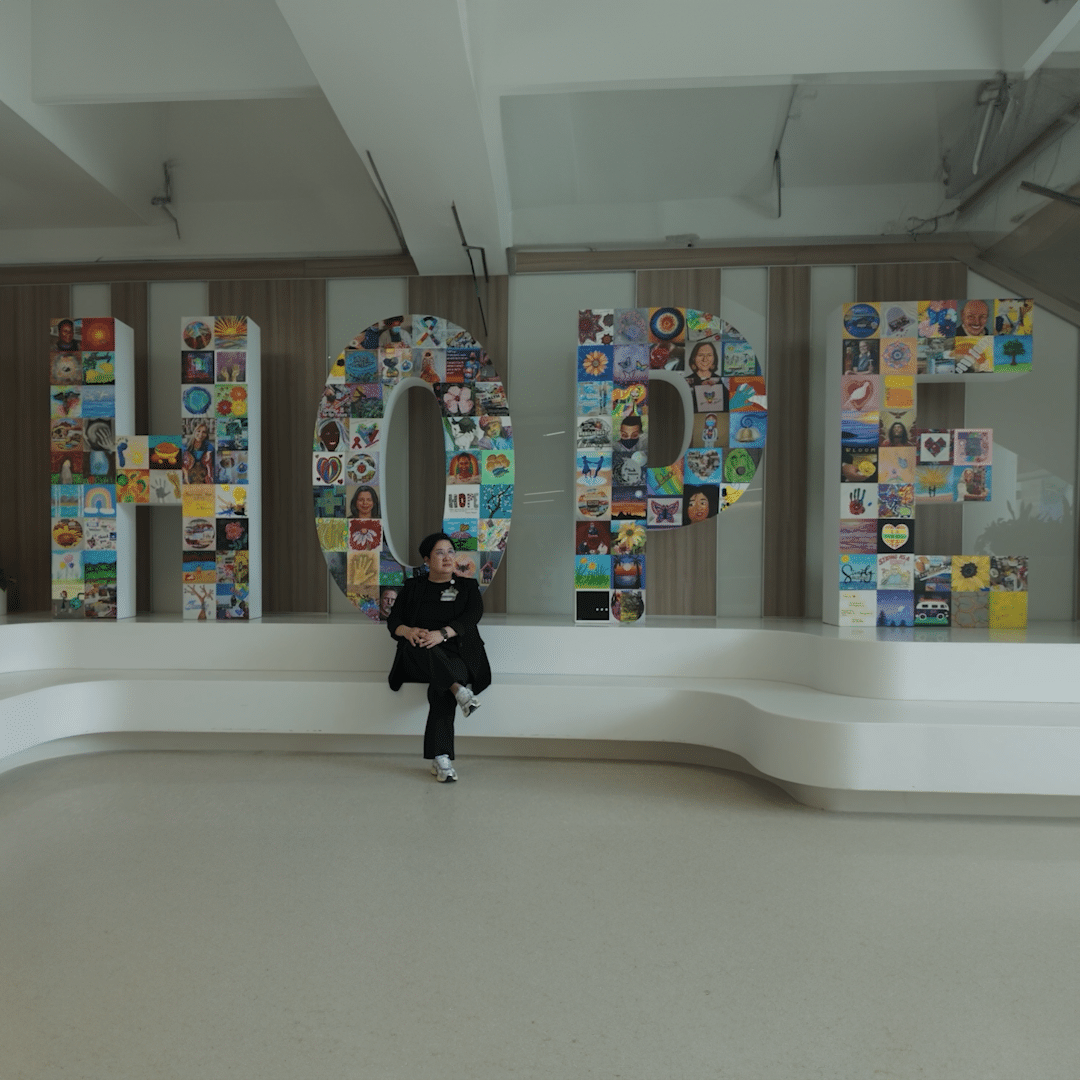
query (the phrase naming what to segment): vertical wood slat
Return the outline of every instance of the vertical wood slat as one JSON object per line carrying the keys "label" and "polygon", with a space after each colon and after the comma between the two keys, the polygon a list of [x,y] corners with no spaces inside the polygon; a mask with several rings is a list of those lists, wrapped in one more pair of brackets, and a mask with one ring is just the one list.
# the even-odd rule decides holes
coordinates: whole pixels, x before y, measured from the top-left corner
{"label": "vertical wood slat", "polygon": [[[408,295],[410,314],[429,314],[445,318],[469,331],[487,351],[504,382],[510,402],[511,422],[513,417],[508,351],[508,276],[491,277],[489,283],[480,282],[480,294],[483,299],[488,328],[485,333],[472,277],[468,275],[410,277]],[[417,544],[424,536],[441,529],[446,463],[439,410],[433,396],[409,393],[409,557],[415,561]],[[487,612],[505,612],[507,608],[508,554],[506,554],[495,577],[483,596]]]}
{"label": "vertical wood slat", "polygon": [[49,452],[49,319],[70,317],[70,285],[0,286],[0,384],[5,388],[0,400],[0,453],[5,466],[0,472],[0,506],[0,569],[17,580],[17,587],[9,596],[9,610],[25,613],[51,611],[50,457]]}
{"label": "vertical wood slat", "polygon": [[[646,577],[647,613],[653,615],[685,615],[716,616],[717,521],[711,519],[688,527],[650,531],[647,542]],[[636,304],[643,307],[672,306],[693,308],[718,314],[721,301],[721,271],[717,269],[642,270],[636,274]],[[682,445],[684,420],[681,399],[665,387],[658,393],[652,388],[649,403],[649,467],[659,467],[671,463]]]}
{"label": "vertical wood slat", "polygon": [[[860,302],[929,300],[934,299],[965,299],[967,294],[967,268],[961,262],[861,265],[857,271],[857,298]],[[916,523],[916,551],[927,554],[960,554],[963,548],[963,507],[958,503],[918,507]],[[962,383],[921,384],[917,388],[917,422],[920,427],[946,429],[963,427],[965,423],[965,387]]]}
{"label": "vertical wood slat", "polygon": [[320,394],[326,379],[326,284],[324,279],[210,282],[209,305],[213,314],[249,315],[262,332],[263,518],[264,613],[327,611],[327,568],[317,538],[313,514],[311,471],[314,426]]}
{"label": "vertical wood slat", "polygon": [[806,267],[772,267],[769,271],[768,302],[768,432],[765,455],[763,586],[763,615],[802,618],[806,610],[806,552],[808,440],[808,407],[810,384],[810,269]]}
{"label": "vertical wood slat", "polygon": [[[111,284],[111,312],[113,317],[132,327],[134,334],[135,413],[136,434],[150,433],[149,408],[149,312],[148,304],[149,286],[144,282],[124,282]],[[149,612],[153,610],[152,564],[152,532],[154,516],[150,507],[138,506],[136,510],[136,612]]]}

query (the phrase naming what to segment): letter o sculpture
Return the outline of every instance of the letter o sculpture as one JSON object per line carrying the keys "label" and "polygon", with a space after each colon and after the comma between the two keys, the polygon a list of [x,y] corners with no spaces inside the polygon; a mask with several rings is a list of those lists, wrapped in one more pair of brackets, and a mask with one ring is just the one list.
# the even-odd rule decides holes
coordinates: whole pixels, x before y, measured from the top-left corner
{"label": "letter o sculpture", "polygon": [[[638,622],[645,614],[647,532],[693,524],[714,516],[736,502],[749,486],[760,463],[768,425],[765,383],[754,349],[741,334],[722,319],[695,309],[664,307],[579,311],[575,472],[575,616],[578,621]],[[648,390],[651,371],[674,371],[685,377],[693,404],[692,432],[686,452],[670,466],[648,467]]]}
{"label": "letter o sculpture", "polygon": [[428,384],[440,403],[446,460],[443,528],[456,547],[455,574],[477,578],[482,592],[492,580],[506,548],[513,500],[514,455],[512,431],[505,388],[485,351],[467,330],[436,316],[413,314],[376,322],[355,337],[337,358],[322,392],[314,432],[313,459],[314,510],[319,541],[335,584],[371,619],[384,622],[396,588],[425,569],[402,565],[392,556],[384,527],[382,506],[386,469],[384,433],[391,402],[410,385]]}

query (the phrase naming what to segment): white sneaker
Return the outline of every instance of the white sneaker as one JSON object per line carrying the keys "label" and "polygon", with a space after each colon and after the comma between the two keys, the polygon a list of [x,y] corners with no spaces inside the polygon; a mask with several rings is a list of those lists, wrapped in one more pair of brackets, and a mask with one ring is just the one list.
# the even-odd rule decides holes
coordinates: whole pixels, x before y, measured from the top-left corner
{"label": "white sneaker", "polygon": [[455,695],[455,697],[462,711],[462,715],[467,718],[473,712],[480,707],[481,703],[478,698],[473,693],[470,688],[466,686],[462,686]]}
{"label": "white sneaker", "polygon": [[443,754],[435,757],[432,763],[431,772],[435,775],[438,782],[455,781],[458,779],[456,772],[448,755]]}

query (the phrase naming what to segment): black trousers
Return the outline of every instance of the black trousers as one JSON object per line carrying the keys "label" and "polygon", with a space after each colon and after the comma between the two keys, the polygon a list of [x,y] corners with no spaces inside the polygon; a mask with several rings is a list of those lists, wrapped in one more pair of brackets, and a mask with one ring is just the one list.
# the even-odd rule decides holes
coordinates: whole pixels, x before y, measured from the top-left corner
{"label": "black trousers", "polygon": [[407,681],[427,682],[429,709],[424,736],[423,756],[428,760],[443,754],[454,760],[454,724],[457,702],[450,688],[455,682],[464,685],[468,682],[468,668],[454,646],[448,643],[426,648],[403,642]]}

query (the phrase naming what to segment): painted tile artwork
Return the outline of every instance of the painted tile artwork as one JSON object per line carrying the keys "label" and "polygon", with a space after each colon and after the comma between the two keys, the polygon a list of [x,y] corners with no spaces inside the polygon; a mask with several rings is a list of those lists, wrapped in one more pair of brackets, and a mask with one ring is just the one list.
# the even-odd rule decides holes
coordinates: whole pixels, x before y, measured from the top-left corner
{"label": "painted tile artwork", "polygon": [[840,375],[839,622],[841,626],[937,626],[1015,628],[1027,624],[1027,560],[1026,556],[921,555],[918,509],[926,504],[984,502],[991,500],[993,431],[979,427],[943,430],[919,424],[919,384],[939,377],[970,378],[1031,371],[1033,301],[1021,298],[851,303],[843,307]]}
{"label": "painted tile artwork", "polygon": [[49,320],[50,417],[52,612],[55,618],[116,619],[117,613],[116,526],[118,480],[115,469],[114,444],[115,405],[113,393],[115,332],[112,318],[62,319]]}
{"label": "painted tile artwork", "polygon": [[[207,316],[182,319],[179,346],[181,354],[181,398],[180,437],[164,446],[154,438],[159,465],[154,464],[155,447],[151,447],[151,489],[156,498],[169,502],[176,494],[172,476],[179,465],[185,551],[204,551],[205,579],[182,581],[184,619],[244,620],[249,617],[250,584],[249,575],[250,523],[247,515],[249,470],[246,450],[235,450],[238,435],[246,448],[250,389],[246,379],[259,356],[249,354],[249,320],[244,316]],[[170,490],[161,482],[155,490],[153,469],[166,468]],[[213,563],[213,581],[208,570]]]}
{"label": "painted tile artwork", "polygon": [[[719,317],[687,307],[579,310],[574,470],[575,546],[575,619],[580,622],[636,623],[646,612],[646,551],[648,531],[677,528],[712,518],[734,503],[746,491],[761,463],[768,422],[765,380],[753,348],[740,333]],[[678,372],[686,379],[693,407],[690,446],[681,458],[667,466],[649,467],[649,373],[660,370]]]}
{"label": "painted tile artwork", "polygon": [[313,438],[312,483],[317,535],[333,580],[358,609],[375,621],[384,621],[405,578],[426,572],[425,568],[406,566],[394,559],[385,525],[386,459],[383,442],[385,419],[401,382],[408,378],[426,381],[439,403],[442,420],[446,470],[442,527],[456,546],[455,574],[477,579],[482,593],[492,581],[506,550],[513,500],[514,458],[513,428],[505,389],[486,352],[467,330],[434,315],[412,314],[376,322],[357,335],[336,358],[319,401]]}

